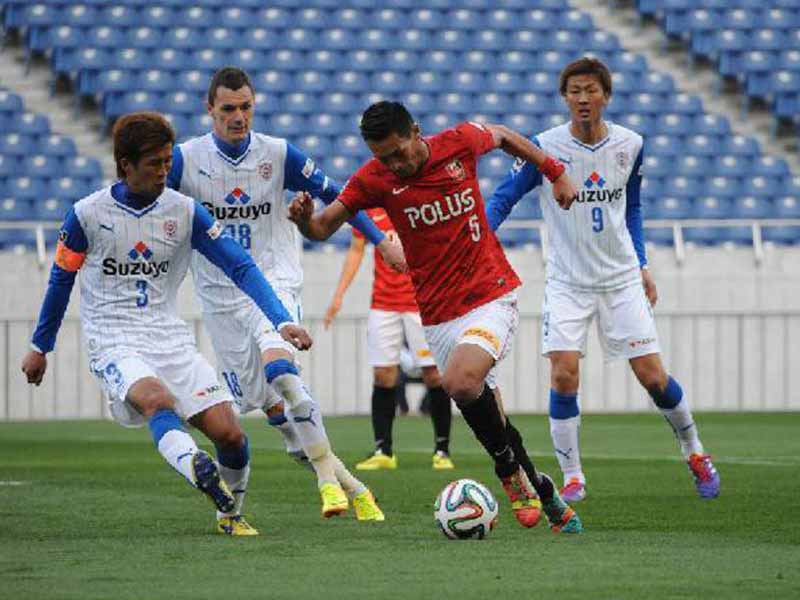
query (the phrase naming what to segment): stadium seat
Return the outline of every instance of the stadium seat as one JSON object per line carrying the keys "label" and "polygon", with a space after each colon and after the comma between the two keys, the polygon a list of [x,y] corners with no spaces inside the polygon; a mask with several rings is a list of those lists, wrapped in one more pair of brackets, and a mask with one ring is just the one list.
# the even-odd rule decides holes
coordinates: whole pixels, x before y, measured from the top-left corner
{"label": "stadium seat", "polygon": [[[454,52],[461,52],[466,48],[473,46],[467,42],[472,35],[467,32],[455,29],[447,29],[437,34],[435,47],[440,50],[444,50]],[[415,49],[420,50],[427,49],[424,47]]]}
{"label": "stadium seat", "polygon": [[11,122],[10,131],[31,137],[37,137],[46,135],[50,133],[50,123],[48,118],[43,115],[30,112],[24,112],[20,115],[15,115]]}
{"label": "stadium seat", "polygon": [[674,113],[661,114],[657,115],[655,129],[658,134],[673,136],[683,138],[694,132],[694,120],[689,115]]}
{"label": "stadium seat", "polygon": [[442,112],[451,113],[455,115],[461,115],[459,118],[472,110],[472,102],[469,95],[452,92],[441,94],[437,97],[437,109]]}
{"label": "stadium seat", "polygon": [[74,141],[70,138],[55,134],[52,134],[38,140],[37,148],[39,153],[64,157],[69,157],[77,154],[77,149]]}
{"label": "stadium seat", "polygon": [[23,103],[21,97],[18,95],[5,90],[0,89],[0,112],[16,113],[23,110]]}
{"label": "stadium seat", "polygon": [[24,253],[26,249],[31,249],[35,247],[36,243],[36,238],[35,231],[30,229],[13,230],[0,230],[0,248],[4,250],[19,253]]}
{"label": "stadium seat", "polygon": [[778,218],[800,218],[800,196],[791,196],[787,195],[779,198],[775,201],[775,216]]}
{"label": "stadium seat", "polygon": [[178,72],[192,67],[188,54],[183,51],[170,48],[163,48],[165,49],[156,50],[150,59],[152,67],[174,72]]}
{"label": "stadium seat", "polygon": [[404,94],[401,98],[401,100],[411,114],[417,118],[423,115],[436,110],[436,100],[433,95],[414,92]]}
{"label": "stadium seat", "polygon": [[740,72],[740,63],[742,55],[750,46],[750,37],[748,32],[736,29],[725,29],[717,32],[715,43],[719,58],[718,61],[718,69],[721,74],[726,77],[736,77]]}
{"label": "stadium seat", "polygon": [[201,6],[190,6],[180,10],[177,17],[181,25],[195,29],[201,29],[211,27],[217,23],[218,16],[217,12]]}
{"label": "stadium seat", "polygon": [[[420,51],[426,50],[431,47],[430,34],[426,31],[415,29],[407,29],[399,32],[399,36],[393,38],[393,45],[396,41],[398,49]],[[451,30],[442,34],[440,43],[444,49],[448,43],[452,47],[454,36],[451,34],[456,33]]]}
{"label": "stadium seat", "polygon": [[500,122],[525,136],[530,137],[539,132],[539,122],[537,118],[531,115],[513,112],[515,113],[505,113],[500,118]]}
{"label": "stadium seat", "polygon": [[783,245],[796,245],[800,244],[800,226],[762,226],[762,240]]}
{"label": "stadium seat", "polygon": [[312,115],[309,121],[310,126],[306,129],[320,135],[325,135],[334,136],[340,134],[343,129],[343,124],[341,120],[338,116],[328,113],[319,113],[315,115]]}
{"label": "stadium seat", "polygon": [[778,119],[794,119],[800,112],[800,71],[781,70],[773,73],[770,76],[769,88],[773,95],[772,111]]}
{"label": "stadium seat", "polygon": [[5,194],[21,202],[33,202],[39,198],[44,196],[47,188],[44,179],[24,176],[11,177],[6,180],[5,187]]}
{"label": "stadium seat", "polygon": [[93,191],[89,184],[81,178],[61,177],[56,179],[51,180],[48,190],[48,195],[61,201],[65,201],[73,203],[87,195]]}
{"label": "stadium seat", "polygon": [[715,175],[706,178],[704,186],[707,193],[713,196],[721,198],[731,198],[737,196],[741,193],[741,183],[739,179]]}
{"label": "stadium seat", "polygon": [[0,221],[10,221],[33,220],[37,218],[33,207],[33,202],[29,199],[13,197],[0,198]]}
{"label": "stadium seat", "polygon": [[352,157],[360,161],[368,152],[368,151],[361,137],[357,135],[344,135],[342,136],[338,136],[334,144],[333,153],[341,156]]}
{"label": "stadium seat", "polygon": [[9,177],[19,175],[22,171],[22,161],[25,157],[18,157],[13,155],[0,153],[0,195],[4,195],[4,180]]}
{"label": "stadium seat", "polygon": [[689,155],[680,157],[675,168],[675,172],[682,176],[704,178],[711,170],[712,162],[708,157]]}
{"label": "stadium seat", "polygon": [[661,156],[657,154],[652,154],[644,157],[643,172],[647,178],[655,178],[662,179],[674,173],[674,161],[671,157]]}
{"label": "stadium seat", "polygon": [[429,93],[436,94],[440,93],[444,86],[445,79],[443,75],[435,71],[426,70],[417,72],[415,76],[415,83],[414,87],[415,91],[422,93]]}
{"label": "stadium seat", "polygon": [[498,114],[515,108],[509,100],[507,96],[492,92],[486,92],[477,95],[473,107],[480,112],[491,114]]}
{"label": "stadium seat", "polygon": [[312,157],[325,157],[332,153],[333,145],[327,136],[309,135],[303,136],[298,139],[298,146],[301,151]]}
{"label": "stadium seat", "polygon": [[760,148],[758,142],[754,138],[737,135],[724,138],[722,145],[717,152],[728,154],[733,154],[754,157],[760,153]]}
{"label": "stadium seat", "polygon": [[783,186],[781,180],[777,178],[768,176],[745,177],[742,193],[749,195],[772,198],[782,193]]}
{"label": "stadium seat", "polygon": [[125,29],[137,25],[139,21],[139,11],[129,6],[117,4],[112,4],[102,9],[98,18],[98,22],[117,29]]}
{"label": "stadium seat", "polygon": [[694,118],[693,132],[697,134],[720,137],[728,135],[731,130],[729,121],[726,117],[712,114],[700,114]]}
{"label": "stadium seat", "polygon": [[63,174],[63,161],[62,157],[58,156],[39,154],[35,154],[24,157],[19,174],[27,177],[45,180],[62,176]]}
{"label": "stadium seat", "polygon": [[[318,102],[315,94],[304,92],[295,92],[283,96],[281,103],[282,109],[288,112],[299,114],[309,114],[317,112],[320,103]],[[322,97],[323,104],[325,103],[324,110],[331,112],[330,107],[335,105],[337,100],[347,95],[336,93],[332,94],[327,94]],[[270,111],[274,112],[275,108]]]}
{"label": "stadium seat", "polygon": [[471,10],[466,8],[455,8],[448,11],[445,16],[447,26],[456,29],[466,31],[474,31],[485,25],[484,14],[475,10]]}
{"label": "stadium seat", "polygon": [[37,152],[37,145],[35,141],[32,137],[15,133],[9,133],[4,135],[0,135],[0,155],[4,155],[12,157],[17,157],[21,158],[27,155]]}
{"label": "stadium seat", "polygon": [[503,178],[508,172],[513,162],[507,155],[499,153],[493,153],[483,158],[478,163],[478,173],[479,177],[490,177],[496,179]]}
{"label": "stadium seat", "polygon": [[702,188],[697,178],[681,176],[676,176],[670,178],[665,181],[665,186],[669,193],[677,197],[690,198],[695,198],[700,195]]}
{"label": "stadium seat", "polygon": [[444,50],[435,50],[425,54],[424,66],[428,69],[448,74],[452,72],[458,73],[461,66],[461,59],[458,53]]}
{"label": "stadium seat", "polygon": [[404,92],[409,88],[409,82],[404,74],[396,72],[390,72],[380,72],[373,75],[370,80],[370,90],[391,96]]}
{"label": "stadium seat", "polygon": [[692,200],[684,197],[665,196],[647,202],[645,206],[645,215],[647,219],[674,220],[686,219],[693,217]]}
{"label": "stadium seat", "polygon": [[753,160],[751,170],[752,174],[762,176],[774,178],[781,178],[790,176],[790,171],[788,165],[785,160],[768,155],[760,155]]}
{"label": "stadium seat", "polygon": [[[419,64],[419,55],[415,52],[404,50],[392,50],[386,53],[384,63],[387,69],[393,71],[398,72],[409,73],[415,70]],[[426,57],[425,68],[431,68],[432,58],[436,53],[432,53]]]}
{"label": "stadium seat", "polygon": [[777,56],[770,52],[760,51],[746,52],[742,59],[741,65],[745,81],[745,92],[748,97],[752,98],[765,99],[771,94],[771,74],[775,70],[777,62]]}
{"label": "stadium seat", "polygon": [[720,152],[719,144],[716,137],[712,137],[704,135],[694,135],[687,138],[685,146],[688,153],[695,155],[711,157]]}
{"label": "stadium seat", "polygon": [[733,200],[732,213],[732,217],[744,219],[759,219],[770,218],[774,216],[774,211],[773,206],[770,200],[762,196],[755,196],[747,195],[738,197]]}
{"label": "stadium seat", "polygon": [[86,28],[92,26],[98,22],[98,15],[95,8],[86,4],[77,4],[77,5],[66,7],[62,12],[62,23],[74,27],[82,27]]}
{"label": "stadium seat", "polygon": [[748,157],[736,155],[718,155],[713,158],[713,164],[711,172],[717,175],[722,176],[728,179],[738,179],[743,180],[751,171],[750,167],[751,161]]}
{"label": "stadium seat", "polygon": [[141,9],[139,18],[141,25],[151,28],[166,29],[176,26],[180,21],[178,14],[173,8],[167,6],[157,5],[146,6]]}
{"label": "stadium seat", "polygon": [[512,96],[508,107],[516,112],[528,114],[543,115],[553,113],[561,108],[555,104],[549,96],[530,93],[519,93]]}

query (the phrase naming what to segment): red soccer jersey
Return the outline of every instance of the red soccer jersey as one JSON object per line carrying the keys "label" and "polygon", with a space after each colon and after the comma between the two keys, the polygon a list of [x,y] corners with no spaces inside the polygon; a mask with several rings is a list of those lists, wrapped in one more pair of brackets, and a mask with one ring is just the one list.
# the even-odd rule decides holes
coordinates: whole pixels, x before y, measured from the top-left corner
{"label": "red soccer jersey", "polygon": [[431,155],[418,174],[411,178],[401,179],[375,158],[367,162],[350,179],[338,198],[351,213],[374,207],[383,207],[387,212],[402,242],[414,286],[423,324],[432,325],[452,320],[513,290],[520,285],[520,280],[508,262],[500,244],[488,224],[477,178],[477,157],[495,148],[492,134],[478,123],[464,123],[426,139]]}
{"label": "red soccer jersey", "polygon": [[[399,273],[390,267],[384,260],[380,252],[375,248],[374,257],[374,275],[371,308],[381,310],[397,312],[419,312],[415,297],[415,291],[410,275],[403,273]],[[366,211],[381,231],[386,232],[393,231],[394,227],[385,210],[377,208]],[[364,235],[358,229],[352,229],[354,237],[363,239]]]}

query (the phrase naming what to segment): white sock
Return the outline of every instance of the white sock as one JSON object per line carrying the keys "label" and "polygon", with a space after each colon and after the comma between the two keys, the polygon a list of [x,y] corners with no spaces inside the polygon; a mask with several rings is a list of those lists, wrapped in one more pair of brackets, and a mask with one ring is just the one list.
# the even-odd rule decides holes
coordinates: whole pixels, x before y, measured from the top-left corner
{"label": "white sock", "polygon": [[225,482],[235,498],[235,507],[233,511],[229,513],[223,513],[217,510],[217,518],[230,517],[240,515],[246,492],[250,474],[250,466],[248,462],[243,469],[233,469],[220,464],[220,473],[223,480]]}
{"label": "white sock", "polygon": [[303,449],[313,466],[318,478],[318,485],[321,486],[326,483],[338,483],[330,444],[324,426],[320,409],[299,377],[292,373],[285,373],[275,378],[271,384],[282,397],[290,408],[293,428],[299,439]]}
{"label": "white sock", "polygon": [[579,432],[581,420],[581,415],[564,419],[558,419],[550,418],[550,432],[556,456],[564,477],[565,484],[575,476],[584,484],[585,480],[581,465],[579,445]]}
{"label": "white sock", "polygon": [[660,409],[665,418],[672,428],[679,442],[681,451],[684,457],[687,458],[694,453],[704,454],[704,449],[700,441],[699,435],[688,403],[684,397],[674,409]]}
{"label": "white sock", "polygon": [[335,475],[340,484],[350,499],[364,492],[368,489],[361,481],[352,475],[339,458],[335,455],[333,455],[333,459],[335,467]]}
{"label": "white sock", "polygon": [[182,475],[193,485],[195,484],[192,468],[192,457],[198,451],[198,447],[192,437],[184,431],[177,429],[173,429],[166,432],[159,441],[158,446],[158,450],[167,462],[171,466]]}

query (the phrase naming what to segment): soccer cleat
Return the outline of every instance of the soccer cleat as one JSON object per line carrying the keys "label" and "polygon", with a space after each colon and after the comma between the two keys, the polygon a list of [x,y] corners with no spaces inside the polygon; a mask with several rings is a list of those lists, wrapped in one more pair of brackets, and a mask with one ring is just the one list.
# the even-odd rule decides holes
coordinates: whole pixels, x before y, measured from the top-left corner
{"label": "soccer cleat", "polygon": [[447,453],[443,451],[439,450],[434,453],[432,459],[432,468],[435,470],[451,470],[455,468],[453,461]]}
{"label": "soccer cleat", "polygon": [[[552,499],[542,502],[542,508],[548,520],[551,530],[555,533],[582,533],[583,529],[582,523],[576,512],[562,499],[554,485]],[[542,477],[550,479],[548,475],[542,473]]]}
{"label": "soccer cleat", "polygon": [[560,495],[565,502],[572,503],[584,500],[586,496],[585,487],[585,483],[581,481],[578,477],[572,477],[560,491]]}
{"label": "soccer cleat", "polygon": [[225,517],[218,519],[217,528],[218,533],[234,536],[255,536],[259,535],[259,531],[253,527],[240,515],[229,517]]}
{"label": "soccer cleat", "polygon": [[381,522],[385,520],[385,516],[376,501],[372,493],[368,489],[353,498],[353,506],[355,510],[356,516],[359,521],[379,521]]}
{"label": "soccer cleat", "polygon": [[501,479],[502,485],[511,503],[517,521],[523,526],[527,528],[534,527],[538,522],[540,518],[542,505],[536,493],[532,488],[526,476],[520,467],[517,472],[507,477]]}
{"label": "soccer cleat", "polygon": [[231,513],[235,508],[235,499],[226,484],[221,478],[217,463],[206,452],[199,450],[192,457],[192,468],[195,482],[198,489],[206,494],[219,511],[225,513]]}
{"label": "soccer cleat", "polygon": [[718,497],[720,492],[720,477],[716,469],[711,460],[711,456],[706,454],[694,453],[689,458],[687,462],[690,470],[694,478],[696,489],[701,498],[709,499]]}
{"label": "soccer cleat", "polygon": [[397,459],[396,455],[386,455],[380,449],[364,460],[358,463],[355,468],[358,470],[367,470],[369,471],[387,469],[392,470],[397,468]]}
{"label": "soccer cleat", "polygon": [[347,511],[349,505],[347,497],[344,491],[340,485],[333,483],[325,483],[319,489],[322,500],[322,517],[327,518],[339,515]]}

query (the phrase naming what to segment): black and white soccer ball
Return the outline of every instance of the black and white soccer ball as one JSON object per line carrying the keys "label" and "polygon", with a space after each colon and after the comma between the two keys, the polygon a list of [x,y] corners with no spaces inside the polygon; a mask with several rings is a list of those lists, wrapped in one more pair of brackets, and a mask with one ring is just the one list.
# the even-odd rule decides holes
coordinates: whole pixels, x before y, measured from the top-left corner
{"label": "black and white soccer ball", "polygon": [[497,523],[498,515],[498,503],[489,489],[482,484],[471,479],[460,479],[447,484],[436,499],[434,507],[434,516],[436,524],[445,536],[451,539],[482,539],[487,536]]}

